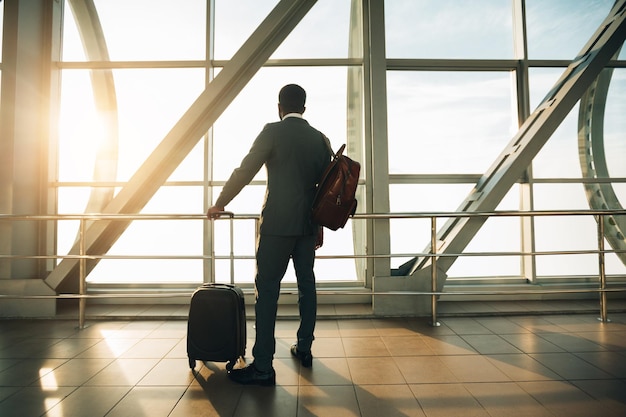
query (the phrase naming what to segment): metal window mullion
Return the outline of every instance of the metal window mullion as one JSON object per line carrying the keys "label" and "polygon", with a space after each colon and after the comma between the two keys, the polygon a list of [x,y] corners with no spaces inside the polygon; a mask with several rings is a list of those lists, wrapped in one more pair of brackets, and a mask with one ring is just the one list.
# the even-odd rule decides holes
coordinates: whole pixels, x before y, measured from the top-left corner
{"label": "metal window mullion", "polygon": [[[389,211],[389,188],[387,102],[386,76],[387,68],[385,45],[385,25],[384,2],[380,0],[366,0],[368,21],[369,65],[369,77],[371,122],[369,139],[371,148],[371,195],[376,197],[371,199],[371,212],[380,213]],[[390,224],[389,219],[377,219],[372,222],[372,232],[373,245],[371,254],[390,253]],[[375,259],[373,263],[374,267],[371,276],[389,276],[390,268],[390,259]]]}
{"label": "metal window mullion", "polygon": [[[517,62],[517,66],[514,76],[518,127],[521,127],[531,114],[530,107],[528,45],[526,19],[526,0],[513,0],[513,26],[514,52]],[[520,179],[519,197],[520,201],[520,210],[527,211],[532,211],[534,207],[534,186],[532,168],[532,164],[530,164]],[[531,253],[535,252],[534,230],[535,224],[534,217],[520,217],[520,244],[522,252]],[[536,256],[521,256],[520,261],[521,276],[532,282],[536,277]]]}

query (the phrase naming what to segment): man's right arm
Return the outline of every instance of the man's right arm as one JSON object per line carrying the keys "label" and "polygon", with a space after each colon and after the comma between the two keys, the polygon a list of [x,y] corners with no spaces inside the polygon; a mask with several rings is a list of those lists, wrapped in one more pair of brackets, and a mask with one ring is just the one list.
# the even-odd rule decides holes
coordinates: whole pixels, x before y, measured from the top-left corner
{"label": "man's right arm", "polygon": [[271,151],[271,143],[268,137],[263,137],[263,132],[261,132],[254,142],[250,150],[241,163],[239,167],[234,170],[224,186],[214,206],[211,207],[207,213],[207,216],[224,210],[224,208],[253,178],[267,160]]}

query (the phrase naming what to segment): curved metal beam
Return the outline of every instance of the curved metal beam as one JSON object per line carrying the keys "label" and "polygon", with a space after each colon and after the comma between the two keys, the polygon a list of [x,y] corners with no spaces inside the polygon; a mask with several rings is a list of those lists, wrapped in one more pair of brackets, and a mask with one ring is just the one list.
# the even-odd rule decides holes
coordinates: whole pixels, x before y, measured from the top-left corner
{"label": "curved metal beam", "polygon": [[[119,144],[119,129],[118,110],[114,78],[112,69],[101,69],[99,70],[91,70],[92,89],[97,110],[103,119],[103,126],[106,130],[103,141],[97,151],[93,175],[94,182],[112,182],[116,181]],[[106,42],[96,8],[92,0],[69,0],[69,4],[75,19],[86,56],[91,61],[110,61]],[[115,187],[93,187],[85,211],[87,213],[101,212],[108,203],[113,199]]]}
{"label": "curved metal beam", "polygon": [[[606,179],[610,177],[605,155],[604,138],[604,121],[607,96],[613,72],[613,68],[606,68],[598,77],[581,98],[579,113],[578,144],[581,169],[584,178],[597,179]],[[584,185],[588,201],[591,209],[609,209],[622,210],[623,208],[610,182],[586,182]],[[617,251],[626,251],[626,219],[622,216],[605,216],[604,223],[605,237],[613,249]],[[621,261],[626,265],[626,252],[615,252]],[[615,56],[620,55],[618,50]]]}

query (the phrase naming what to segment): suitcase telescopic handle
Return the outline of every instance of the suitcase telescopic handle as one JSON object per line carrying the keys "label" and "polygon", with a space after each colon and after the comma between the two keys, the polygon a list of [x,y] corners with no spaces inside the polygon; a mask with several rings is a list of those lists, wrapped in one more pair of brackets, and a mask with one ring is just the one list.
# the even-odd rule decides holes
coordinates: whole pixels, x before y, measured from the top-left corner
{"label": "suitcase telescopic handle", "polygon": [[[234,217],[234,213],[229,211],[221,211],[217,212],[215,217],[210,219],[213,220],[220,217],[225,216],[229,217],[230,221],[230,276],[230,284],[234,286],[234,227],[233,223]],[[216,260],[214,247],[213,249],[212,254],[212,268],[213,280],[215,280],[215,260]]]}

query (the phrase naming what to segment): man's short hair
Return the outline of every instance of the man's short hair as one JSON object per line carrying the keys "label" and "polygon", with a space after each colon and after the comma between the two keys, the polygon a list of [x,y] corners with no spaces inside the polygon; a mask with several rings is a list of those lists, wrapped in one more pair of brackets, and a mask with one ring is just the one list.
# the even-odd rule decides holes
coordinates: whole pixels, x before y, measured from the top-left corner
{"label": "man's short hair", "polygon": [[279,103],[282,107],[285,112],[297,112],[301,113],[304,111],[306,99],[306,93],[304,89],[298,85],[294,84],[288,84],[281,89],[279,93]]}

